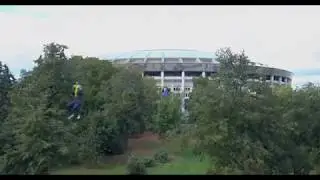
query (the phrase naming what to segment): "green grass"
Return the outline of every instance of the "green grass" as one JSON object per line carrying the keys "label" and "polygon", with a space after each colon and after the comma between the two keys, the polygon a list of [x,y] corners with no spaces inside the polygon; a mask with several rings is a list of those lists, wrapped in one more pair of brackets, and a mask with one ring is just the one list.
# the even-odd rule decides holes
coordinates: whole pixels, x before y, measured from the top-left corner
{"label": "green grass", "polygon": [[190,175],[198,175],[205,174],[208,169],[210,165],[208,161],[200,161],[200,160],[196,158],[178,157],[177,159],[171,162],[161,165],[149,169],[149,174],[168,174],[166,175],[173,174],[178,174],[183,175],[181,174]]}
{"label": "green grass", "polygon": [[[201,161],[197,158],[187,157],[176,157],[174,161],[164,164],[160,164],[152,168],[148,168],[148,174],[160,174],[158,175],[165,174],[177,174],[198,175],[205,174],[208,169],[210,165],[208,161]],[[52,174],[75,175],[121,175],[126,174],[126,166],[124,165],[105,165],[107,166],[103,166],[100,168],[95,169],[80,167],[74,167],[68,168],[53,172]]]}

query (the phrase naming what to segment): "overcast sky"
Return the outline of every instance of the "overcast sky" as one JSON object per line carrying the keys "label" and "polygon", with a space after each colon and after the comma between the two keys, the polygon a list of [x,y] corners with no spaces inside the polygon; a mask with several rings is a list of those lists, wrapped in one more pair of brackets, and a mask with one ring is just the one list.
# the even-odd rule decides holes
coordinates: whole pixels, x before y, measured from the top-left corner
{"label": "overcast sky", "polygon": [[78,54],[86,56],[96,56],[101,57],[111,53],[148,49],[171,49],[195,49],[201,51],[214,51],[222,47],[231,47],[235,52],[244,49],[251,60],[272,66],[293,71],[296,75],[294,77],[294,83],[302,83],[308,81],[320,81],[320,6],[0,6],[0,60],[6,62],[14,72],[18,73],[21,68],[29,68],[33,66],[32,60],[40,55],[44,43],[55,42],[68,45],[70,54]]}

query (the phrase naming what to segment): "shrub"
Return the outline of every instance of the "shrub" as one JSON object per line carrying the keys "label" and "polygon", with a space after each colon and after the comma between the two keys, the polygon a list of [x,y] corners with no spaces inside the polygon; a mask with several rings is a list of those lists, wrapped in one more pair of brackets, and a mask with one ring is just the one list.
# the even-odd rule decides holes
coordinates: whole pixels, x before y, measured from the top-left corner
{"label": "shrub", "polygon": [[148,158],[143,158],[142,160],[144,165],[148,168],[150,167],[154,167],[156,165],[156,161],[152,158],[146,157]]}
{"label": "shrub", "polygon": [[157,152],[154,154],[154,160],[160,163],[165,163],[169,162],[169,157],[168,152],[164,150],[161,150]]}
{"label": "shrub", "polygon": [[128,175],[143,175],[147,174],[147,170],[146,165],[145,165],[143,160],[138,158],[139,157],[131,156],[128,161],[127,167],[127,171]]}
{"label": "shrub", "polygon": [[215,168],[209,168],[206,173],[208,175],[239,175],[246,174],[241,171],[233,168],[227,167],[217,167]]}

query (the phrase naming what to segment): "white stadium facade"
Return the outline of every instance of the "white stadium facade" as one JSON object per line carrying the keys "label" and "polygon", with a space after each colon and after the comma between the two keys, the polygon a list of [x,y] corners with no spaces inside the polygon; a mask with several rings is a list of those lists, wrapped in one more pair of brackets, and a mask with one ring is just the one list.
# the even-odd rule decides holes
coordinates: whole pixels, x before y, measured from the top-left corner
{"label": "white stadium facade", "polygon": [[[154,50],[142,50],[125,53],[107,57],[111,61],[116,64],[129,64],[140,68],[144,72],[143,75],[153,77],[157,82],[158,88],[169,87],[172,93],[181,95],[183,99],[187,99],[193,88],[193,83],[192,79],[195,77],[208,77],[218,72],[219,64],[215,59],[215,54],[210,52],[203,52],[194,50],[172,49],[156,49]],[[286,84],[291,85],[292,79],[292,73],[286,70],[258,65],[258,71],[252,73],[253,76],[257,74],[265,76],[267,81],[278,84]]]}

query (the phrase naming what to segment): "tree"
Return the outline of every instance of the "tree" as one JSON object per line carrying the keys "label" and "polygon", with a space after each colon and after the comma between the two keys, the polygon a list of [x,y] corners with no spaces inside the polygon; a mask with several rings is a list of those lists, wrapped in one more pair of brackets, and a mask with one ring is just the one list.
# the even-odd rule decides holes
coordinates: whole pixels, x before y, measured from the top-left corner
{"label": "tree", "polygon": [[4,120],[8,115],[10,104],[9,92],[11,91],[12,87],[15,82],[15,78],[14,77],[11,73],[7,65],[2,63],[0,60],[0,103],[0,116],[2,119],[0,120]]}
{"label": "tree", "polygon": [[[296,107],[292,106],[292,90],[289,88],[272,89],[262,78],[260,82],[252,82],[248,81],[250,73],[257,71],[243,52],[239,54],[234,53],[229,49],[224,49],[217,52],[217,59],[220,64],[220,69],[218,74],[212,80],[202,81],[202,83],[198,83],[190,98],[190,115],[197,125],[196,131],[198,146],[198,150],[207,154],[215,161],[215,166],[221,168],[213,170],[217,173],[272,174],[308,174],[312,168],[312,158],[305,145],[294,138],[306,133],[306,129],[301,129],[297,123],[303,119],[300,115],[299,121],[295,120],[293,115]],[[255,94],[250,93],[254,90]]]}
{"label": "tree", "polygon": [[21,79],[25,78],[30,75],[32,71],[28,71],[25,69],[21,69],[20,72],[20,77]]}
{"label": "tree", "polygon": [[98,131],[96,138],[98,138],[99,149],[105,153],[107,152],[115,154],[123,153],[126,149],[129,135],[143,132],[145,129],[146,120],[149,118],[146,115],[148,109],[147,94],[144,88],[147,87],[144,82],[141,76],[141,73],[134,70],[123,69],[118,72],[107,82],[103,83],[98,94],[100,98],[99,101],[100,111],[93,113],[98,114],[95,119],[97,119],[96,126],[97,124],[96,131]]}
{"label": "tree", "polygon": [[9,132],[4,128],[6,123],[7,118],[11,108],[10,96],[9,95],[15,82],[15,78],[14,77],[11,73],[8,67],[0,61],[0,118],[1,116],[0,122],[2,129],[1,127],[0,134],[0,147],[1,145],[0,151],[0,155],[4,154],[5,149],[10,148],[9,143],[11,141],[10,136],[10,132]]}
{"label": "tree", "polygon": [[44,55],[40,57],[35,61],[37,65],[28,78],[22,80],[13,90],[12,97],[13,108],[8,119],[14,134],[14,139],[13,148],[8,150],[5,155],[5,165],[3,171],[5,173],[16,173],[29,174],[42,173],[52,166],[56,165],[68,159],[69,151],[68,145],[75,141],[73,136],[68,131],[69,126],[65,126],[64,119],[65,115],[64,111],[70,85],[69,72],[65,67],[67,60],[64,54],[65,46],[52,43],[44,47]]}
{"label": "tree", "polygon": [[[44,46],[43,54],[35,61],[36,65],[31,72],[22,71],[20,80],[14,87],[10,96],[12,104],[12,108],[9,113],[5,125],[6,133],[1,133],[1,137],[10,137],[10,143],[6,141],[8,145],[4,150],[4,166],[1,172],[12,174],[32,174],[47,173],[51,168],[72,163],[97,162],[104,156],[122,153],[127,149],[129,135],[142,133],[151,125],[152,116],[156,105],[156,101],[159,97],[155,89],[155,81],[143,79],[140,71],[131,68],[129,69],[114,67],[110,62],[92,57],[73,56],[68,59],[64,53],[68,46],[51,43]],[[66,119],[66,103],[71,100],[72,84],[78,80],[84,89],[84,106],[82,107],[83,115],[80,121],[70,121]]]}
{"label": "tree", "polygon": [[179,128],[181,123],[182,118],[181,105],[181,99],[182,98],[173,96],[171,97],[162,97],[157,103],[157,110],[154,115],[153,120],[153,131],[162,136],[169,131],[174,130]]}

